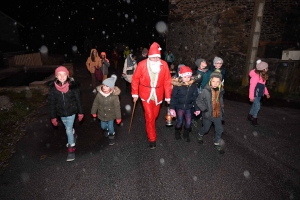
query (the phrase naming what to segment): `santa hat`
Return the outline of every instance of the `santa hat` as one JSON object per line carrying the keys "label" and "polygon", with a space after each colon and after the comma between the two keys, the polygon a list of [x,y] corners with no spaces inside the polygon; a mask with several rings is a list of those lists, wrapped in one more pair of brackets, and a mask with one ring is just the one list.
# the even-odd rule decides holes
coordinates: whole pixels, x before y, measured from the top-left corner
{"label": "santa hat", "polygon": [[256,63],[256,69],[259,70],[263,70],[267,68],[268,68],[268,64],[267,63],[260,60],[258,60],[256,61],[257,65]]}
{"label": "santa hat", "polygon": [[115,85],[116,79],[117,81],[117,77],[114,73],[112,76],[111,74],[111,77],[106,79],[103,81],[103,85],[105,85],[109,87],[111,89],[113,89]]}
{"label": "santa hat", "polygon": [[180,69],[179,75],[180,77],[187,76],[192,76],[192,70],[187,66],[181,66]]}
{"label": "santa hat", "polygon": [[59,72],[65,72],[69,78],[69,72],[67,68],[63,66],[60,66],[56,68],[55,72],[55,76],[57,76]]}
{"label": "santa hat", "polygon": [[148,52],[148,56],[149,58],[154,57],[161,57],[160,49],[161,50],[163,50],[159,47],[161,46],[157,43],[155,41],[150,47]]}

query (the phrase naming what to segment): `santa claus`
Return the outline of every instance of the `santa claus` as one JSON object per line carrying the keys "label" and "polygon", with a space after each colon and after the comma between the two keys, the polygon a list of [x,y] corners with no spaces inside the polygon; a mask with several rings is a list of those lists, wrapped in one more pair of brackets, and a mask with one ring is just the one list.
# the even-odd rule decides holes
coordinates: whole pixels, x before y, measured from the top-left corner
{"label": "santa claus", "polygon": [[158,43],[154,42],[150,47],[148,54],[148,59],[145,59],[138,63],[138,65],[132,77],[132,84],[131,82],[133,100],[135,103],[139,97],[142,101],[142,105],[143,105],[146,124],[146,130],[148,138],[149,144],[150,149],[156,149],[156,120],[158,116],[160,109],[160,105],[163,101],[164,96],[166,101],[169,105],[172,91],[171,77],[168,65],[165,61],[161,60],[161,49]]}

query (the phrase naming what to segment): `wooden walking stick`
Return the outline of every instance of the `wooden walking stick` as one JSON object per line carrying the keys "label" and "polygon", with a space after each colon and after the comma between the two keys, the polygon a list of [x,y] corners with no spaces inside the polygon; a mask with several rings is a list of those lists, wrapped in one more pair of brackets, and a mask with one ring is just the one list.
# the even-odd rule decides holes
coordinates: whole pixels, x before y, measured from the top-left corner
{"label": "wooden walking stick", "polygon": [[136,101],[135,100],[133,108],[132,113],[130,124],[129,128],[128,133],[130,133],[131,125],[132,127],[132,122],[133,118],[136,105]]}

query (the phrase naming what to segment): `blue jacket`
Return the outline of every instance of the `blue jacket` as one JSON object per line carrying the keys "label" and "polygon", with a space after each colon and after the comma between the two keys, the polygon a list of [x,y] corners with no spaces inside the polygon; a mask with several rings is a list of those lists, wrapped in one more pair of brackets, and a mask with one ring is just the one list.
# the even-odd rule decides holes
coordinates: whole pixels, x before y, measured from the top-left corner
{"label": "blue jacket", "polygon": [[185,84],[183,82],[177,81],[180,79],[176,78],[171,80],[173,81],[172,82],[173,86],[170,104],[170,109],[173,109],[178,108],[184,110],[190,109],[195,106],[195,110],[200,110],[197,105],[196,102],[196,100],[198,96],[198,91],[197,86],[194,82],[194,80],[191,80],[189,83]]}
{"label": "blue jacket", "polygon": [[210,74],[211,76],[212,71],[208,70],[206,72],[202,71],[201,72],[198,68],[197,73],[198,73],[200,74],[202,78],[201,78],[202,80],[198,83],[199,87],[204,88],[206,86],[210,79]]}

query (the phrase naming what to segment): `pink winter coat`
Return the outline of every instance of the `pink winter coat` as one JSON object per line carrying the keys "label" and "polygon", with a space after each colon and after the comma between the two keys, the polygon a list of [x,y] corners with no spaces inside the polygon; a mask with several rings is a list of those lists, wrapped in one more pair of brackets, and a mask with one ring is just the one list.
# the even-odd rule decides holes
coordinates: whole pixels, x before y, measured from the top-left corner
{"label": "pink winter coat", "polygon": [[255,69],[254,69],[249,72],[250,79],[249,96],[249,100],[254,99],[254,97],[260,97],[264,95],[268,95],[269,93],[267,87],[265,86],[266,82],[260,76],[260,75],[255,72]]}

